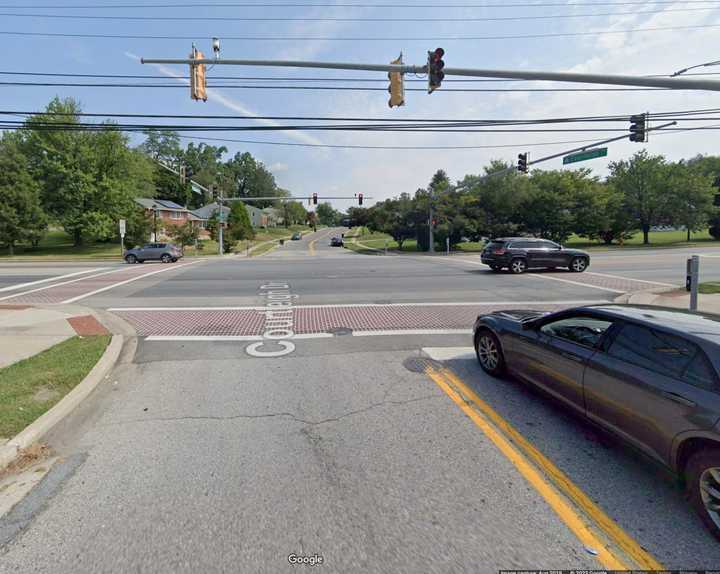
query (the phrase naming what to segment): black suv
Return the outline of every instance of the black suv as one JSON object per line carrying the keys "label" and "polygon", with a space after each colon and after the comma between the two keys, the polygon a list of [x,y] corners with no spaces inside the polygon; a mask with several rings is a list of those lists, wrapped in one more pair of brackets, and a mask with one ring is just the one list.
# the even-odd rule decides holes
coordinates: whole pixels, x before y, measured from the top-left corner
{"label": "black suv", "polygon": [[512,273],[522,273],[531,268],[547,268],[566,267],[575,272],[584,272],[590,264],[590,257],[588,253],[580,250],[572,249],[567,249],[556,243],[544,239],[515,237],[517,238],[500,238],[491,240],[483,250],[481,256],[481,262],[489,265],[492,270],[498,272],[507,267]]}

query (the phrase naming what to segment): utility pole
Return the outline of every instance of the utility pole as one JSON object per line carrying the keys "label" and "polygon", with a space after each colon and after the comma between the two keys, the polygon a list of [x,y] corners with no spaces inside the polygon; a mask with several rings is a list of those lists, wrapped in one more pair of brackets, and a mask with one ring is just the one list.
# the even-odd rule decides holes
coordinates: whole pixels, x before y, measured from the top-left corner
{"label": "utility pole", "polygon": [[434,245],[434,233],[433,224],[434,220],[433,207],[433,193],[431,189],[429,192],[429,252],[434,253],[435,250]]}
{"label": "utility pole", "polygon": [[219,215],[218,233],[219,251],[219,255],[222,256],[224,252],[223,243],[224,239],[223,234],[223,222],[224,218],[223,209],[223,193],[222,188],[220,185],[218,191]]}

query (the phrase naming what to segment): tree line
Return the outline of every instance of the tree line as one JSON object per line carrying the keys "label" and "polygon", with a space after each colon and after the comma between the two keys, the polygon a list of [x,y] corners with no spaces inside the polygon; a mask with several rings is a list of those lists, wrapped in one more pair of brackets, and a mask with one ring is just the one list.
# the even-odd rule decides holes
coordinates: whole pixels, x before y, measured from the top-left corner
{"label": "tree line", "polygon": [[[51,225],[62,227],[78,246],[87,241],[112,241],[118,239],[118,219],[127,219],[127,242],[142,243],[150,237],[151,223],[134,200],[139,197],[168,199],[193,210],[213,200],[194,190],[189,182],[181,183],[179,176],[162,167],[161,162],[177,170],[182,164],[193,171],[193,179],[205,187],[222,190],[224,196],[265,197],[287,197],[291,194],[278,186],[271,172],[248,152],[240,152],[226,160],[227,147],[191,143],[182,147],[180,135],[172,131],[149,129],[142,145],[133,147],[128,136],[110,121],[97,128],[83,127],[80,104],[75,100],[54,98],[42,113],[29,116],[21,129],[0,134],[0,246],[6,246],[11,255],[16,244],[23,243],[37,247]],[[258,200],[252,203],[260,208],[274,205],[279,209],[287,225],[307,222],[307,213],[301,202]],[[238,230],[247,229],[245,217],[235,208],[232,218]],[[179,236],[182,230],[173,230]]]}
{"label": "tree line", "polygon": [[436,171],[428,187],[380,202],[367,209],[352,208],[348,214],[356,225],[366,225],[371,229],[389,234],[401,246],[407,239],[417,239],[419,249],[428,250],[429,225],[434,225],[434,238],[439,246],[444,246],[447,238],[453,246],[464,240],[478,241],[486,237],[529,235],[565,242],[572,234],[608,244],[624,241],[639,232],[643,233],[643,243],[648,244],[651,227],[666,225],[685,228],[689,240],[692,232],[708,229],[713,237],[720,240],[720,209],[715,204],[715,196],[720,193],[720,156],[697,156],[691,159],[671,162],[661,155],[651,155],[644,149],[628,159],[610,163],[608,176],[603,180],[586,168],[574,170],[533,170],[528,176],[515,172],[489,177],[483,177],[511,167],[501,161],[492,161],[481,175],[468,175],[453,184],[443,170]]}

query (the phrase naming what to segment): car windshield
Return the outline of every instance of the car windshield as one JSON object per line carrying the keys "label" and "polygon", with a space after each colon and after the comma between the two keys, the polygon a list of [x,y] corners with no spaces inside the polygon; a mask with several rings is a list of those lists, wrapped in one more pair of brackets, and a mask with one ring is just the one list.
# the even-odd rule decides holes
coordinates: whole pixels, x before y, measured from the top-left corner
{"label": "car windshield", "polygon": [[369,573],[666,572],[720,569],[720,328],[712,317],[720,312],[720,0],[208,0],[7,0],[0,8],[5,63],[0,70],[0,574]]}

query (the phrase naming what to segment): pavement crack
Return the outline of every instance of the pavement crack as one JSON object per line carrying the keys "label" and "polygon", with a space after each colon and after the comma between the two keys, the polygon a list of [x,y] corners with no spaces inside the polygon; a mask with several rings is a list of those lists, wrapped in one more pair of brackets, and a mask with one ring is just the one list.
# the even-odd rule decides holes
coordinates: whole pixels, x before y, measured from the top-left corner
{"label": "pavement crack", "polygon": [[400,406],[430,399],[435,399],[440,398],[437,394],[432,394],[405,400],[383,400],[369,405],[360,409],[349,411],[340,415],[319,420],[310,420],[299,417],[289,412],[282,412],[259,414],[211,415],[187,415],[167,417],[150,417],[139,419],[133,419],[109,423],[110,425],[119,424],[124,424],[140,422],[164,422],[196,420],[223,421],[246,419],[287,418],[307,426],[316,426],[334,422],[338,422],[346,418],[367,412],[376,408],[389,405]]}

